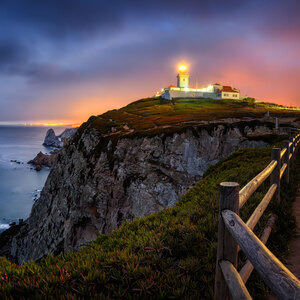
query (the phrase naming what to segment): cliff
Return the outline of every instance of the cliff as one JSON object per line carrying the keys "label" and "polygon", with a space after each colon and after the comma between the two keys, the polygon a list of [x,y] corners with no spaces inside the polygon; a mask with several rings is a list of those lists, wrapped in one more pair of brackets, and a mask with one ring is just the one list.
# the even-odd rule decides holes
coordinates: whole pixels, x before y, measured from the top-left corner
{"label": "cliff", "polygon": [[[263,147],[267,145],[266,138],[274,133],[274,125],[265,121],[229,119],[225,121],[201,122],[192,114],[188,125],[182,122],[170,125],[163,125],[144,128],[149,119],[144,118],[143,131],[134,126],[129,111],[121,112],[128,117],[124,119],[115,117],[116,111],[112,111],[114,118],[109,118],[105,115],[90,118],[88,122],[82,125],[74,136],[61,150],[58,155],[39,199],[34,203],[30,216],[20,231],[13,239],[9,257],[19,263],[32,259],[36,260],[50,253],[55,254],[78,249],[90,241],[94,240],[99,233],[109,233],[125,221],[144,216],[174,205],[187,189],[201,178],[207,168],[242,147]],[[141,116],[137,117],[138,124],[142,124]],[[285,133],[286,129],[282,128],[279,133]]]}
{"label": "cliff", "polygon": [[60,148],[76,133],[77,129],[78,128],[66,128],[60,135],[56,136],[55,132],[53,129],[49,129],[46,134],[43,144],[43,145],[53,147]]}
{"label": "cliff", "polygon": [[[137,217],[141,217],[175,204],[181,195],[193,184],[200,179],[206,169],[220,159],[227,156],[240,147],[263,147],[267,144],[262,141],[249,141],[238,127],[242,124],[233,124],[229,127],[217,123],[209,133],[205,128],[195,128],[179,134],[175,133],[169,136],[162,134],[151,137],[121,138],[113,145],[111,141],[106,145],[100,133],[94,129],[86,128],[76,143],[70,143],[60,152],[39,199],[34,204],[28,222],[26,233],[21,234],[14,239],[11,255],[20,263],[32,259],[38,259],[49,253],[57,254],[62,251],[77,250],[81,246],[94,239],[100,233],[108,233],[115,229],[123,222]],[[103,147],[102,151],[97,154],[98,147]]]}

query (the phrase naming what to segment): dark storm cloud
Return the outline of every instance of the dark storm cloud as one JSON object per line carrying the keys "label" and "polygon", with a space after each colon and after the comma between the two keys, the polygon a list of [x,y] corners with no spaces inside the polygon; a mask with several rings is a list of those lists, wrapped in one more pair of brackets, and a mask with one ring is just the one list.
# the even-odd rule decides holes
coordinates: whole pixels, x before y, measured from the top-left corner
{"label": "dark storm cloud", "polygon": [[0,72],[8,74],[16,74],[38,79],[41,81],[45,80],[63,73],[66,80],[69,76],[73,79],[74,73],[67,70],[62,70],[59,66],[55,66],[55,61],[38,61],[40,49],[40,44],[47,43],[53,45],[53,49],[48,52],[61,52],[66,51],[65,45],[75,43],[79,49],[83,43],[92,38],[100,33],[100,42],[113,33],[121,28],[123,19],[117,8],[108,4],[108,0],[103,2],[99,1],[88,0],[84,1],[72,0],[53,1],[49,0],[40,1],[36,0],[28,0],[24,1],[14,0],[5,0],[0,2]]}
{"label": "dark storm cloud", "polygon": [[[154,0],[150,1],[136,0],[127,1],[123,0],[1,0],[0,5],[0,88],[0,101],[7,96],[18,100],[18,91],[11,91],[8,84],[2,83],[6,78],[12,86],[14,78],[21,79],[24,89],[20,96],[43,102],[42,97],[45,92],[50,100],[53,91],[61,90],[64,98],[67,88],[76,94],[76,89],[82,85],[98,82],[89,88],[98,92],[98,88],[104,81],[107,87],[114,80],[127,81],[136,86],[136,80],[155,73],[158,67],[163,74],[170,74],[170,66],[182,58],[190,59],[194,70],[207,70],[199,73],[202,81],[216,78],[220,74],[229,74],[230,70],[240,68],[237,78],[243,75],[246,87],[250,79],[241,71],[260,66],[264,71],[266,62],[274,66],[285,58],[284,65],[288,65],[291,60],[296,61],[294,52],[287,54],[285,49],[299,40],[300,32],[300,1],[292,0],[254,0],[250,1],[232,0],[227,1],[221,0]],[[160,86],[164,82],[148,83]],[[167,81],[171,79],[162,76],[163,80]],[[277,55],[280,59],[271,59]],[[287,42],[281,42],[285,37]]]}
{"label": "dark storm cloud", "polygon": [[26,28],[39,33],[46,38],[56,38],[65,37],[69,35],[76,37],[81,34],[89,37],[96,33],[100,32],[107,34],[123,28],[124,22],[132,20],[142,20],[146,18],[158,16],[167,19],[171,16],[178,16],[178,22],[186,19],[193,18],[201,20],[212,17],[223,17],[234,20],[234,18],[239,17],[246,23],[254,23],[260,19],[271,21],[274,17],[274,26],[285,22],[290,25],[294,20],[299,21],[299,1],[293,0],[284,1],[280,0],[252,1],[238,1],[234,0],[228,1],[219,0],[215,1],[188,0],[184,1],[180,0],[157,0],[149,1],[133,0],[129,1],[119,0],[104,1],[90,0],[28,0],[24,1],[16,0],[2,0],[0,6],[0,23],[2,23],[2,31],[8,30],[4,23],[11,24],[17,28],[17,34],[16,38],[26,32]]}
{"label": "dark storm cloud", "polygon": [[[70,33],[77,34],[83,33],[88,34],[92,34],[93,32],[102,28],[108,29],[112,29],[120,26],[121,18],[117,10],[108,5],[108,1],[103,2],[90,0],[81,1],[77,0],[64,0],[60,1],[54,0],[45,0],[41,1],[37,0],[28,0],[24,1],[14,0],[1,1],[1,6],[2,16],[13,19],[16,24],[28,26],[32,26],[32,30],[35,30],[45,34],[53,35],[57,38]],[[21,27],[19,32],[22,32]]]}
{"label": "dark storm cloud", "polygon": [[12,41],[2,40],[4,41],[0,41],[0,70],[3,70],[11,65],[11,64],[20,63],[27,57],[28,53],[27,54],[27,49],[21,45],[13,41]]}
{"label": "dark storm cloud", "polygon": [[202,17],[214,15],[222,15],[238,13],[242,9],[247,7],[247,2],[231,0],[232,1],[205,1],[187,0],[183,2],[182,0],[157,0],[149,1],[133,0],[129,1],[119,0],[104,1],[90,0],[28,0],[24,1],[16,0],[2,0],[0,6],[0,16],[3,21],[13,20],[16,26],[20,26],[19,31],[20,35],[26,26],[31,26],[32,30],[58,38],[69,34],[73,35],[82,34],[89,36],[99,31],[103,31],[107,33],[111,30],[121,29],[125,20],[129,18],[136,19],[142,19],[151,15],[166,18],[174,14],[183,19],[192,17]]}
{"label": "dark storm cloud", "polygon": [[[89,0],[28,0],[24,1],[16,0],[2,0],[0,6],[0,48],[2,44],[3,59],[0,56],[0,64],[9,64],[8,72],[20,72],[32,76],[39,73],[38,69],[40,64],[34,63],[39,41],[45,41],[56,44],[58,48],[66,43],[75,43],[79,45],[87,40],[98,38],[100,43],[104,43],[107,38],[115,35],[122,31],[126,22],[143,22],[144,18],[159,18],[168,20],[172,16],[178,16],[179,22],[187,18],[208,17],[212,14],[217,15],[237,12],[245,5],[240,1],[202,1],[188,0],[184,2],[177,0],[170,1],[162,0],[146,1],[134,0],[130,1],[116,0],[107,1]],[[42,74],[48,73],[41,69]],[[18,65],[23,62],[22,68]],[[1,39],[2,35],[6,40]]]}
{"label": "dark storm cloud", "polygon": [[38,65],[30,62],[30,58],[34,52],[32,49],[30,50],[25,46],[14,41],[2,40],[0,42],[0,72],[7,75],[11,75],[16,74],[26,76],[32,76],[36,71],[40,69]]}
{"label": "dark storm cloud", "polygon": [[[299,20],[297,12],[300,4],[296,1],[290,1],[293,9],[289,10],[288,1],[238,1],[234,0],[228,1],[219,0],[215,1],[179,0],[157,0],[149,1],[133,0],[129,1],[119,0],[104,1],[94,0],[28,0],[24,1],[16,0],[2,0],[0,6],[0,41],[1,45],[1,35],[7,35],[7,31],[13,31],[9,38],[13,41],[7,45],[11,48],[12,56],[22,51],[25,46],[33,49],[37,46],[33,44],[38,39],[56,42],[60,38],[60,43],[71,42],[84,43],[86,39],[99,38],[99,42],[105,42],[105,38],[119,33],[128,22],[143,22],[143,19],[153,17],[155,23],[158,19],[167,20],[173,17],[178,17],[178,23],[191,19],[201,22],[212,17],[229,19],[242,18],[245,23],[258,22],[264,27],[269,28],[271,22],[266,24],[258,18],[265,20],[280,17],[280,22],[275,22],[271,25],[271,29],[286,20],[288,25],[294,20]],[[26,36],[35,38],[32,45],[26,45]],[[32,51],[25,51],[27,55],[32,56]],[[15,55],[17,63],[20,56]]]}

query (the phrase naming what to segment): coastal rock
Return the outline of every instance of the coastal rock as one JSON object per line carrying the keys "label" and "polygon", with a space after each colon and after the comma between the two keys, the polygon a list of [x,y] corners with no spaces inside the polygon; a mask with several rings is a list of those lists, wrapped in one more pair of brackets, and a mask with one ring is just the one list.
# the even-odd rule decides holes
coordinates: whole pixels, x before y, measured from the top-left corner
{"label": "coastal rock", "polygon": [[61,134],[57,136],[56,135],[53,129],[49,129],[46,134],[43,145],[53,147],[60,148],[74,135],[77,130],[77,128],[66,128]]}
{"label": "coastal rock", "polygon": [[53,129],[49,129],[46,134],[43,145],[47,146],[61,148],[63,144],[62,143],[59,139],[55,134],[55,133]]}
{"label": "coastal rock", "polygon": [[[11,248],[10,255],[16,262],[21,263],[31,259],[36,260],[50,253],[55,254],[72,250],[77,250],[83,245],[95,239],[99,233],[109,233],[126,221],[137,217],[141,217],[174,205],[189,187],[200,179],[206,169],[232,153],[241,147],[264,147],[268,144],[262,139],[250,140],[244,130],[246,124],[250,133],[255,132],[256,122],[242,122],[223,124],[212,124],[192,127],[178,133],[161,133],[151,136],[131,135],[124,135],[113,139],[109,136],[104,136],[93,126],[92,117],[59,152],[40,196],[34,203],[30,216],[26,221],[26,231],[21,232],[13,238]],[[259,124],[259,133],[263,132],[264,124]],[[269,126],[265,132],[269,133]]]}
{"label": "coastal rock", "polygon": [[77,129],[78,128],[66,128],[61,134],[57,136],[60,139],[58,140],[64,141],[65,139],[68,140],[76,133]]}
{"label": "coastal rock", "polygon": [[42,166],[51,167],[52,167],[53,163],[57,156],[59,151],[58,150],[54,150],[49,154],[45,154],[41,152],[39,152],[33,160],[28,161],[28,164],[30,164],[34,165],[36,170],[39,171],[41,170]]}

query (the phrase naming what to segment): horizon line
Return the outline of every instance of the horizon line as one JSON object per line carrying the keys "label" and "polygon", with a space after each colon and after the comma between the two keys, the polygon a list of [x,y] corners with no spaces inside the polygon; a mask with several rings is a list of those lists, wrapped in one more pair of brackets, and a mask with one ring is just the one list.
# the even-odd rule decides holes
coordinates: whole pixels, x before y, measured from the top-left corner
{"label": "horizon line", "polygon": [[81,122],[55,122],[47,121],[43,122],[39,121],[35,122],[31,121],[0,121],[0,126],[14,126],[33,127],[66,127],[64,126],[78,127],[83,123]]}

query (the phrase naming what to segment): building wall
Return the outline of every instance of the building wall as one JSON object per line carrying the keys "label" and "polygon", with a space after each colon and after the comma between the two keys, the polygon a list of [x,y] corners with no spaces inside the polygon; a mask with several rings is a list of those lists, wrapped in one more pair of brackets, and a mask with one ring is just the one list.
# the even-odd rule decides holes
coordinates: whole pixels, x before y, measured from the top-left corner
{"label": "building wall", "polygon": [[240,99],[240,94],[238,93],[224,92],[216,92],[218,93],[210,92],[200,92],[199,90],[193,89],[183,88],[181,89],[172,87],[172,88],[165,89],[165,92],[161,94],[162,99],[171,100],[174,98],[201,98],[222,99]]}
{"label": "building wall", "polygon": [[221,97],[223,99],[240,99],[240,94],[238,93],[224,92],[220,93],[222,94]]}
{"label": "building wall", "polygon": [[203,93],[203,97],[206,98],[216,99],[220,99],[220,95],[219,97],[217,93],[210,93],[206,92],[208,93]]}
{"label": "building wall", "polygon": [[170,100],[174,98],[201,98],[203,97],[203,93],[201,92],[196,92],[182,91],[170,90],[172,91],[167,91],[160,96],[165,99]]}

